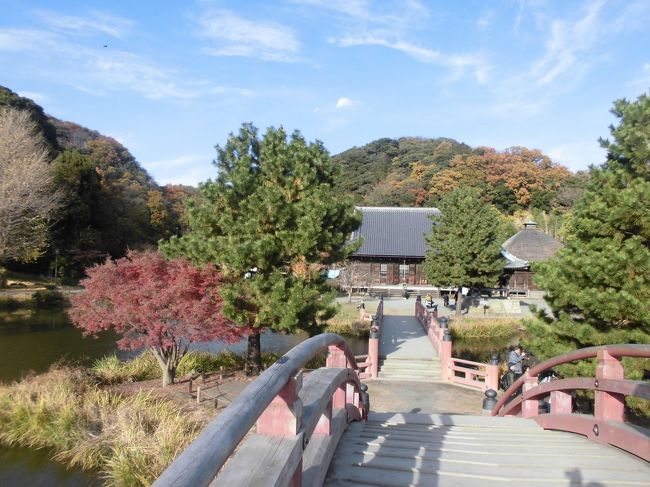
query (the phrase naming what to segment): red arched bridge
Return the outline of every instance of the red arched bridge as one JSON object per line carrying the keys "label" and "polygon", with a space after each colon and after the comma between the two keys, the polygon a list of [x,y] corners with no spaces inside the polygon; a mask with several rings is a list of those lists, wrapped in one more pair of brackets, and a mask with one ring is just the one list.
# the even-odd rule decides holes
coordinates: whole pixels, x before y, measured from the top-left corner
{"label": "red arched bridge", "polygon": [[[439,361],[431,387],[437,380],[487,390],[483,416],[442,415],[399,412],[371,413],[366,386],[360,380],[378,378],[391,353],[387,344],[396,340],[380,340],[389,320],[384,320],[381,300],[374,316],[366,315],[372,326],[368,355],[355,357],[339,335],[322,334],[297,345],[251,383],[177,458],[153,485],[160,486],[385,486],[443,486],[558,485],[594,487],[650,485],[650,430],[628,423],[625,419],[625,397],[632,396],[650,401],[650,383],[624,379],[623,357],[650,358],[650,345],[612,345],[578,350],[546,361],[530,369],[498,399],[494,399],[498,373],[496,364],[481,364],[453,358],[450,337],[436,317],[417,302],[415,323],[431,346],[432,360]],[[537,374],[564,363],[597,359],[596,377],[565,379],[539,384]],[[573,413],[572,391],[589,390],[594,397],[593,415]],[[328,354],[326,367],[302,375],[304,364],[325,350]],[[550,396],[550,413],[540,414],[539,400]],[[401,363],[396,380],[406,380],[410,369]],[[415,331],[401,343],[410,355],[408,340],[416,340]],[[391,360],[398,362],[409,359],[398,357]]]}

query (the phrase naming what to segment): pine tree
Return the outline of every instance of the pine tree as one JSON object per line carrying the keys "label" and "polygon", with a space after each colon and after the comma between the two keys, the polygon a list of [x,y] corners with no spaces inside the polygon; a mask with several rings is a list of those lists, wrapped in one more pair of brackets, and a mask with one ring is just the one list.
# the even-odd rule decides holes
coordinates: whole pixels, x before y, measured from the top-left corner
{"label": "pine tree", "polygon": [[424,264],[428,280],[432,284],[440,286],[458,286],[458,298],[456,304],[456,315],[461,314],[462,286],[484,286],[494,284],[503,270],[503,260],[500,253],[501,235],[500,229],[502,225],[498,211],[481,200],[476,189],[463,187],[451,192],[442,199],[439,205],[441,214],[433,217],[434,224],[427,240],[429,245]]}
{"label": "pine tree", "polygon": [[202,200],[187,207],[191,231],[160,246],[169,256],[182,255],[194,261],[215,263],[223,274],[225,281],[221,293],[224,300],[222,313],[237,324],[254,328],[257,332],[249,335],[247,366],[249,373],[259,370],[261,364],[259,331],[264,328],[287,332],[299,329],[315,331],[319,321],[333,316],[335,309],[332,304],[335,293],[326,283],[323,271],[326,265],[343,260],[353,249],[346,246],[349,235],[360,225],[360,215],[355,213],[352,202],[335,195],[333,187],[335,170],[322,143],[307,143],[298,131],[288,137],[282,128],[269,128],[261,139],[253,124],[244,124],[237,135],[232,134],[223,148],[217,147],[217,179],[200,185]]}
{"label": "pine tree", "polygon": [[552,260],[538,267],[536,282],[549,293],[547,300],[553,311],[554,317],[547,324],[533,323],[528,327],[534,336],[530,346],[541,356],[550,356],[577,348],[612,343],[650,343],[650,97],[643,95],[635,102],[620,100],[615,102],[613,112],[620,120],[619,126],[610,128],[614,141],[600,139],[601,145],[608,150],[607,161],[600,167],[591,169],[587,190],[576,206],[566,232],[565,245]]}

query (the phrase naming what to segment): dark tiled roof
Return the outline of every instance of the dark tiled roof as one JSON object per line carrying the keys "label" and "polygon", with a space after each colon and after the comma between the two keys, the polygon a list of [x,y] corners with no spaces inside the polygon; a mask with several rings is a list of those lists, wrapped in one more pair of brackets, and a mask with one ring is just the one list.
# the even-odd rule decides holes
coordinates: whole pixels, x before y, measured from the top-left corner
{"label": "dark tiled roof", "polygon": [[435,208],[405,208],[383,207],[358,207],[363,215],[362,225],[354,234],[353,239],[357,239],[360,234],[364,239],[361,247],[353,256],[378,257],[409,257],[424,258],[427,248],[425,236],[429,234],[433,223],[429,217],[434,214],[439,214],[439,210]]}
{"label": "dark tiled roof", "polygon": [[542,262],[547,260],[555,254],[555,252],[561,248],[563,244],[547,234],[534,228],[524,228],[516,234],[503,243],[502,248],[506,250],[511,255],[521,260],[529,262]]}

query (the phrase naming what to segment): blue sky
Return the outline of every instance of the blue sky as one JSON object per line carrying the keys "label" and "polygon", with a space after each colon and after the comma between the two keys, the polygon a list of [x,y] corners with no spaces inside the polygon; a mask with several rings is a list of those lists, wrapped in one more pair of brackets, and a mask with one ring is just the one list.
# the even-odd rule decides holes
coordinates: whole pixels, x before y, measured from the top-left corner
{"label": "blue sky", "polygon": [[605,160],[597,140],[616,119],[608,112],[616,98],[633,99],[650,88],[650,2],[645,0],[573,1],[493,0],[375,2],[360,0],[211,1],[49,1],[3,0],[0,23],[0,84],[37,101],[49,114],[100,131],[122,142],[159,183],[193,184],[214,176],[214,147],[249,120],[262,129],[271,125],[300,130],[308,140],[320,139],[332,154],[388,136],[450,137],[473,146],[485,145],[501,149],[516,145],[537,148],[574,171]]}

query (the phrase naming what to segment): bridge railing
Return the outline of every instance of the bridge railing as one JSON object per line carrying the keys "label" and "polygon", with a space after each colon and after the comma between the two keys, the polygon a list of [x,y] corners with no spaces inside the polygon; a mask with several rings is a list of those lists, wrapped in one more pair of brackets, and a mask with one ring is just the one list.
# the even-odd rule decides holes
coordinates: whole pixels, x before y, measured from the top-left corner
{"label": "bridge railing", "polygon": [[375,315],[371,316],[370,331],[368,342],[367,366],[364,372],[359,373],[361,379],[370,378],[375,379],[378,377],[379,367],[379,347],[383,318],[384,300],[383,302],[383,295],[379,300]]}
{"label": "bridge railing", "polygon": [[498,365],[494,359],[489,363],[484,363],[460,359],[452,356],[453,343],[449,329],[442,325],[438,319],[436,310],[429,312],[422,303],[421,299],[418,295],[415,305],[415,314],[439,356],[441,367],[441,380],[486,391],[488,389],[498,390],[498,380],[499,370]]}
{"label": "bridge railing", "polygon": [[[646,381],[633,381],[624,379],[624,369],[620,359],[624,357],[650,358],[650,345],[620,344],[585,348],[549,359],[531,368],[521,377],[514,382],[497,402],[490,414],[494,416],[519,415],[533,419],[544,428],[578,433],[598,443],[610,444],[650,461],[650,430],[625,423],[625,396],[632,396],[650,400],[650,384]],[[538,374],[563,364],[597,357],[598,363],[594,377],[582,377],[556,380],[538,384]],[[594,391],[593,415],[577,414],[573,412],[573,398],[571,393],[577,390],[587,390]],[[550,395],[550,414],[540,414],[538,401]]]}
{"label": "bridge railing", "polygon": [[[342,337],[331,332],[307,339],[289,351],[255,380],[224,410],[220,413],[156,480],[154,486],[178,486],[197,487],[211,485],[237,486],[250,485],[321,485],[338,441],[350,421],[366,419],[369,405],[366,387],[359,382],[356,358]],[[313,371],[303,379],[301,370],[305,363],[325,349],[328,350],[327,367]],[[257,425],[255,434],[248,434],[253,425]],[[248,433],[246,440],[239,444]]]}

